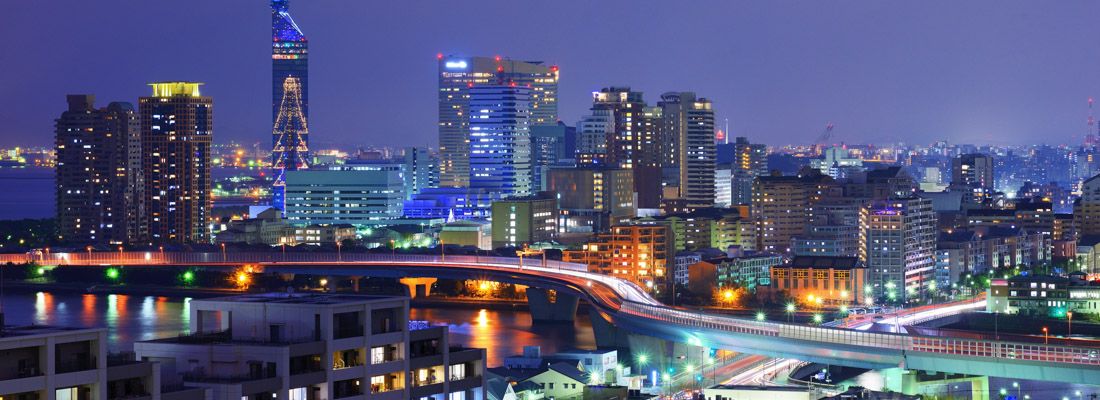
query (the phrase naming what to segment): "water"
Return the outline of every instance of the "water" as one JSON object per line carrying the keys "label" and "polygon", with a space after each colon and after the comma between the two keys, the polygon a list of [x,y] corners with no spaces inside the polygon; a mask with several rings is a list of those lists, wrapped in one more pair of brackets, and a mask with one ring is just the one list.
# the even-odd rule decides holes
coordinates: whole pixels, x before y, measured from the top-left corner
{"label": "water", "polygon": [[[174,336],[188,331],[189,317],[188,298],[153,296],[119,295],[9,291],[4,298],[3,308],[8,325],[24,325],[31,324],[86,327],[106,327],[108,332],[108,346],[111,351],[129,351],[133,342]],[[590,322],[586,315],[579,315],[573,324],[533,324],[530,314],[524,311],[451,308],[412,308],[409,319],[445,323],[449,326],[451,344],[486,349],[488,366],[499,366],[505,357],[521,353],[523,346],[539,345],[545,354],[570,348],[594,349],[595,343]]]}
{"label": "water", "polygon": [[26,167],[28,168],[0,168],[0,188],[15,189],[19,190],[7,190],[0,198],[0,220],[5,220],[29,218],[50,218],[54,216],[55,210],[55,201],[54,170],[49,168]]}
{"label": "water", "polygon": [[[0,196],[0,220],[9,220],[29,218],[36,219],[55,217],[55,172],[53,168],[33,167],[23,168],[0,168],[0,188],[18,188],[18,190],[5,191],[4,196]],[[239,175],[256,176],[261,170],[255,169],[251,170],[245,169],[222,167],[214,167],[211,172],[215,181]],[[216,206],[249,205],[253,202],[235,201],[216,201]]]}

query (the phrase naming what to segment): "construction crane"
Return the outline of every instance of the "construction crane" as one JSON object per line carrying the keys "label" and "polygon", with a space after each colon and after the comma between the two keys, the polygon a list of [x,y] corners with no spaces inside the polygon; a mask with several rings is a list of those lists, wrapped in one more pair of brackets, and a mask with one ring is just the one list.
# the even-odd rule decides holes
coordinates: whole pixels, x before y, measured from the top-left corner
{"label": "construction crane", "polygon": [[826,124],[824,131],[818,136],[819,137],[815,140],[814,144],[826,144],[832,136],[832,132],[834,127],[834,125],[831,121]]}

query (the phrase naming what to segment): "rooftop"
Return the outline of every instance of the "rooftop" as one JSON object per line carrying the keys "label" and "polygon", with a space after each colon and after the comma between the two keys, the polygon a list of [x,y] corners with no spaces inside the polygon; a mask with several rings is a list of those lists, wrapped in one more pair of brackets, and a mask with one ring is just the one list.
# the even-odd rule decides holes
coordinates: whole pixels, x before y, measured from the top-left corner
{"label": "rooftop", "polygon": [[7,338],[15,338],[42,335],[49,335],[69,333],[79,333],[99,330],[100,328],[63,327],[61,326],[37,325],[27,325],[25,326],[3,326],[0,330],[0,340]]}
{"label": "rooftop", "polygon": [[300,293],[273,292],[267,293],[248,294],[213,298],[194,301],[199,302],[247,303],[302,305],[337,305],[358,304],[379,301],[402,300],[406,298],[397,296],[328,294],[316,293]]}
{"label": "rooftop", "polygon": [[787,263],[773,268],[807,268],[830,269],[849,269],[864,268],[864,265],[855,257],[814,256],[797,256]]}

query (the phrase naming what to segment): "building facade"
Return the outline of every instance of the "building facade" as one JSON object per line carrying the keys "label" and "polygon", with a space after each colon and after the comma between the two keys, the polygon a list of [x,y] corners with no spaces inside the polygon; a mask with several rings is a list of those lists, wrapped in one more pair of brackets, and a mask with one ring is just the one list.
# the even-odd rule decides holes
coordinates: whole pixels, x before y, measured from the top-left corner
{"label": "building facade", "polygon": [[446,399],[483,399],[485,353],[483,349],[466,349],[449,345],[446,326],[432,326],[425,321],[408,321],[408,299],[400,297],[275,293],[196,300],[191,303],[190,334],[181,336],[135,343],[135,352],[139,358],[159,362],[164,369],[181,375],[165,384],[210,388],[215,400],[274,398],[300,400],[324,398],[335,399],[348,397],[387,399],[431,398]]}
{"label": "building facade", "polygon": [[208,243],[211,238],[208,219],[212,208],[210,165],[213,121],[213,99],[199,93],[200,82],[159,82],[150,84],[153,89],[153,96],[139,98],[141,130],[142,168],[144,176],[144,202],[146,223],[151,241],[155,243]]}
{"label": "building facade", "polygon": [[828,304],[863,304],[867,301],[869,293],[864,289],[867,282],[867,270],[857,257],[849,257],[798,256],[785,264],[774,266],[770,269],[770,290],[783,291],[799,302],[813,306]]}
{"label": "building facade", "polygon": [[469,130],[469,187],[498,192],[505,196],[526,196],[532,194],[532,176],[530,129],[529,122],[533,105],[531,88],[506,85],[484,85],[468,88]]}
{"label": "building facade", "polygon": [[666,263],[669,257],[666,241],[667,230],[663,226],[654,226],[625,225],[612,227],[608,233],[599,234],[581,249],[563,251],[563,261],[586,264],[592,272],[630,280],[648,287],[664,282],[666,274]]}
{"label": "building facade", "polygon": [[558,210],[557,201],[551,193],[543,193],[539,195],[521,198],[511,198],[493,202],[492,207],[492,247],[519,247],[541,242],[549,242],[555,239],[558,233]]}
{"label": "building facade", "polygon": [[860,222],[860,259],[868,269],[868,282],[875,296],[890,301],[905,302],[927,298],[935,280],[936,216],[931,205],[931,200],[915,197],[906,199],[878,200],[868,202],[861,211]]}
{"label": "building facade", "polygon": [[127,243],[145,239],[147,232],[144,224],[144,183],[141,165],[141,138],[139,117],[130,103],[110,103],[106,108],[95,109],[93,95],[68,95],[68,109],[55,122],[55,146],[57,161],[55,171],[58,236],[62,241],[82,244],[99,243]]}
{"label": "building facade", "polygon": [[804,234],[812,207],[821,200],[832,181],[829,177],[812,170],[797,176],[758,176],[753,184],[751,214],[758,226],[757,249],[762,251],[782,253],[788,252],[792,237]]}
{"label": "building facade", "polygon": [[593,167],[563,168],[549,169],[547,182],[548,190],[557,194],[561,211],[559,226],[563,232],[604,232],[614,225],[626,223],[635,216],[636,210],[633,187],[633,175],[630,170]]}
{"label": "building facade", "polygon": [[359,226],[386,225],[401,217],[404,198],[404,180],[400,170],[372,165],[346,165],[320,169],[287,171],[286,219],[293,225],[325,225],[348,224]]}
{"label": "building facade", "polygon": [[949,190],[963,193],[963,202],[967,204],[980,204],[991,199],[995,191],[994,186],[994,166],[993,159],[990,155],[973,153],[960,155],[952,160],[952,179],[949,186]]}

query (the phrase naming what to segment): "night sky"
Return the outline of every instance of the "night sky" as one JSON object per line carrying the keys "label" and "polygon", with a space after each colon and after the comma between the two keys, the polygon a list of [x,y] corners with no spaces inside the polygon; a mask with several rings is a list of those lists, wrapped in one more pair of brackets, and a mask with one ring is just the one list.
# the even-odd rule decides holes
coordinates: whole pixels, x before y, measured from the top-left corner
{"label": "night sky", "polygon": [[[691,90],[714,101],[719,121],[728,117],[733,133],[768,143],[809,143],[830,120],[835,124],[834,139],[850,143],[900,141],[923,144],[935,140],[999,144],[1079,142],[1086,131],[1087,97],[1100,95],[1100,2],[1094,1],[646,1],[379,1],[291,0],[291,13],[310,39],[311,136],[315,143],[347,145],[436,145],[436,54],[500,55],[561,65],[561,118],[571,125],[589,108],[591,92],[607,85],[628,85],[644,92],[652,104],[663,91]],[[270,143],[270,8],[265,0],[10,0],[3,5],[0,20],[0,145],[50,145],[53,121],[65,107],[65,93],[94,93],[101,105],[117,100],[134,102],[149,91],[145,83],[157,80],[198,80],[206,83],[204,94],[215,97],[215,140]]]}

